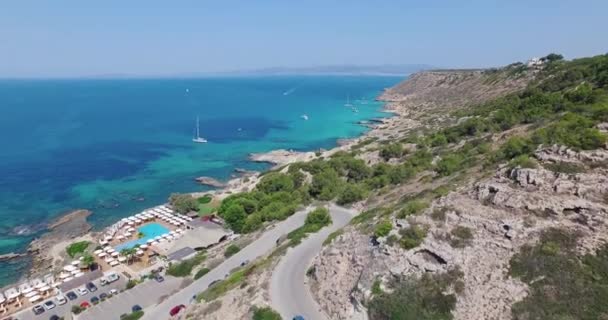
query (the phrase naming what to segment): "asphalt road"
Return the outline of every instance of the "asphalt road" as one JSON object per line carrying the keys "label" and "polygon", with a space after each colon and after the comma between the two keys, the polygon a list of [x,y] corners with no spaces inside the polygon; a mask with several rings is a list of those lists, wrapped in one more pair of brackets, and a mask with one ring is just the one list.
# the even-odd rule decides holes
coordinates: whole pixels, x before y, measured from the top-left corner
{"label": "asphalt road", "polygon": [[[71,319],[71,309],[73,305],[78,305],[87,300],[90,304],[90,299],[94,296],[98,297],[102,293],[107,293],[112,289],[122,290],[126,284],[126,279],[122,275],[119,280],[105,286],[101,286],[99,279],[92,281],[97,286],[98,290],[94,292],[90,292],[83,296],[77,294],[76,290],[71,290],[79,296],[74,301],[68,299],[67,303],[63,305],[58,305],[54,308],[50,310],[47,310],[43,313],[39,315],[35,315],[32,310],[32,308],[27,309],[15,314],[14,317],[20,320],[47,320],[53,315],[63,316],[67,319]],[[123,294],[120,294],[100,303],[101,304],[105,304],[117,299],[117,298]],[[41,304],[49,300],[53,300],[57,305],[57,302],[54,297],[45,300],[40,303]]]}
{"label": "asphalt road", "polygon": [[307,281],[306,273],[313,259],[321,250],[322,244],[329,234],[348,224],[355,212],[341,207],[333,206],[329,208],[332,218],[332,225],[324,228],[318,232],[310,235],[297,246],[288,250],[286,254],[281,260],[273,272],[270,284],[270,294],[272,307],[279,312],[284,319],[291,319],[297,315],[301,315],[307,320],[313,320],[329,319],[320,309],[318,305],[312,297]]}
{"label": "asphalt road", "polygon": [[158,305],[144,309],[145,313],[143,319],[155,320],[170,319],[169,312],[173,307],[181,304],[188,305],[192,302],[194,296],[206,290],[211,282],[222,279],[234,269],[240,266],[242,262],[247,260],[252,261],[261,256],[268,253],[276,246],[276,242],[278,238],[303,225],[307,214],[312,208],[299,211],[287,219],[276,224],[275,227],[265,231],[263,235],[233,256],[227,259],[208,273],[180,291],[176,293]]}

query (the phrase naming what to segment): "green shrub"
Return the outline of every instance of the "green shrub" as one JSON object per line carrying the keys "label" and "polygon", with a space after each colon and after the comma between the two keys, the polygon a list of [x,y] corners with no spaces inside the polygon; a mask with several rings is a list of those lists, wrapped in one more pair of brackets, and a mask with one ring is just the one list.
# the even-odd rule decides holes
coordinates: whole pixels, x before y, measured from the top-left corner
{"label": "green shrub", "polygon": [[295,246],[299,244],[303,239],[307,237],[309,233],[313,233],[318,231],[322,228],[332,223],[331,218],[329,211],[325,208],[319,207],[309,213],[306,218],[305,223],[303,226],[288,233],[287,237],[290,241],[289,242],[289,246]]}
{"label": "green shrub", "polygon": [[581,165],[575,164],[576,163],[561,162],[558,162],[554,163],[548,163],[543,165],[546,169],[551,171],[560,173],[573,174],[585,172],[585,168]]}
{"label": "green shrub", "polygon": [[72,305],[71,310],[71,312],[77,315],[83,311],[86,310],[78,305]]}
{"label": "green shrub", "polygon": [[384,237],[388,235],[392,229],[392,224],[389,219],[384,219],[386,220],[381,221],[376,227],[374,232],[375,236],[380,237]]}
{"label": "green shrub", "polygon": [[417,214],[419,213],[428,207],[428,203],[426,201],[420,200],[412,200],[408,202],[407,203],[402,210],[398,213],[397,217],[401,219],[402,219],[410,215]]}
{"label": "green shrub", "polygon": [[407,228],[400,230],[401,237],[400,242],[401,247],[405,249],[411,249],[416,247],[420,245],[426,236],[427,232],[426,228],[419,225],[413,225]]}
{"label": "green shrub", "polygon": [[409,277],[396,280],[390,284],[391,290],[386,292],[377,290],[369,304],[368,309],[369,320],[387,320],[391,319],[408,320],[450,320],[453,318],[451,311],[455,308],[456,298],[453,294],[446,294],[447,289],[456,282],[459,275],[453,276],[454,271],[447,274],[431,275],[425,274],[419,279]]}
{"label": "green shrub", "polygon": [[197,202],[200,204],[206,204],[211,202],[213,198],[209,195],[205,195],[197,199]]}
{"label": "green shrub", "polygon": [[371,289],[372,295],[378,295],[382,294],[381,283],[380,279],[376,279],[373,283]]}
{"label": "green shrub", "polygon": [[392,143],[387,145],[386,145],[381,148],[379,154],[383,159],[387,161],[393,158],[400,158],[404,153],[403,146],[399,143]]}
{"label": "green shrub", "polygon": [[141,309],[140,311],[136,311],[129,314],[123,317],[121,317],[121,320],[135,320],[139,319],[143,317],[144,313]]}
{"label": "green shrub", "polygon": [[210,269],[205,267],[203,268],[202,268],[198,271],[196,273],[194,277],[195,281],[196,280],[207,274],[210,270]]}
{"label": "green shrub", "polygon": [[191,211],[197,211],[199,202],[193,197],[189,194],[184,194],[174,193],[169,196],[169,202],[177,212],[185,214]]}
{"label": "green shrub", "polygon": [[171,264],[167,269],[167,274],[176,277],[185,277],[190,275],[194,267],[198,266],[204,261],[206,257],[204,253],[201,252],[196,254],[193,258],[187,259],[180,262]]}
{"label": "green shrub", "polygon": [[67,254],[72,258],[85,252],[88,247],[91,243],[88,241],[79,241],[81,242],[76,242],[69,245],[66,249]]}
{"label": "green shrub", "polygon": [[228,258],[232,256],[240,251],[240,248],[237,246],[233,244],[232,244],[228,246],[225,251],[224,254],[225,257]]}
{"label": "green shrub", "polygon": [[499,152],[501,159],[509,160],[521,155],[528,155],[532,153],[535,149],[535,144],[530,140],[526,138],[518,137],[512,137],[500,148]]}
{"label": "green shrub", "polygon": [[328,168],[314,175],[312,181],[309,191],[312,197],[322,200],[326,201],[334,199],[338,194],[342,188],[342,181],[336,171],[330,168]]}
{"label": "green shrub", "polygon": [[510,168],[514,168],[518,167],[532,169],[530,168],[535,168],[537,167],[537,163],[535,160],[524,154],[525,155],[520,155],[516,157],[509,162],[509,166]]}
{"label": "green shrub", "polygon": [[440,175],[444,176],[448,176],[462,169],[465,161],[464,157],[458,153],[453,153],[443,156],[437,163],[436,172]]}
{"label": "green shrub", "polygon": [[360,201],[364,199],[367,195],[367,191],[362,185],[358,184],[350,184],[350,183],[345,185],[345,186],[340,193],[336,201],[340,205],[345,205]]}
{"label": "green shrub", "polygon": [[290,192],[294,191],[294,183],[289,175],[277,172],[270,172],[262,177],[256,188],[261,191],[267,193],[272,193],[281,191]]}
{"label": "green shrub", "polygon": [[269,307],[264,307],[260,308],[258,307],[254,307],[253,318],[253,320],[282,320],[282,318],[278,312]]}
{"label": "green shrub", "polygon": [[468,246],[471,242],[473,238],[473,234],[471,229],[467,227],[462,226],[458,226],[451,230],[450,235],[450,245],[455,248],[462,248]]}

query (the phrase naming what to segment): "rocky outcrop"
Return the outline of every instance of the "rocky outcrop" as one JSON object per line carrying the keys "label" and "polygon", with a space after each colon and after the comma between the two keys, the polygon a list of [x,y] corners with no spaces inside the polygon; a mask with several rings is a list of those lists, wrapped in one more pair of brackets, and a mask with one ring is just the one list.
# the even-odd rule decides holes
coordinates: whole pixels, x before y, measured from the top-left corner
{"label": "rocky outcrop", "polygon": [[220,181],[214,178],[204,176],[202,177],[195,178],[196,181],[202,185],[205,185],[216,188],[223,188],[227,186],[227,184]]}
{"label": "rocky outcrop", "polygon": [[5,254],[0,254],[0,262],[6,261],[19,258],[27,256],[25,255],[27,254],[19,253],[11,253],[13,252]]}
{"label": "rocky outcrop", "polygon": [[44,272],[48,273],[49,269],[59,265],[56,261],[58,258],[56,250],[52,250],[55,245],[86,234],[91,230],[91,226],[86,220],[91,213],[89,210],[76,210],[62,216],[48,225],[48,232],[44,234],[39,238],[33,240],[30,244],[28,250],[33,259],[30,274],[34,275]]}
{"label": "rocky outcrop", "polygon": [[291,150],[279,149],[264,153],[253,153],[248,156],[251,161],[258,162],[270,163],[277,166],[281,166],[292,163],[297,162],[303,161],[307,161],[311,160],[315,158],[315,152],[300,152]]}
{"label": "rocky outcrop", "polygon": [[[433,202],[426,211],[407,220],[394,221],[393,225],[405,228],[411,223],[428,226],[427,238],[415,249],[405,250],[397,245],[388,245],[383,237],[374,246],[369,236],[361,233],[354,227],[348,228],[316,257],[313,264],[315,268],[314,294],[321,307],[335,319],[349,319],[358,313],[359,302],[370,298],[372,284],[378,279],[385,284],[395,275],[419,276],[425,273],[440,273],[457,267],[463,274],[464,289],[458,296],[456,307],[453,313],[455,319],[477,320],[490,319],[511,319],[511,305],[527,296],[527,285],[509,275],[509,261],[523,245],[535,243],[543,230],[554,227],[576,231],[581,235],[580,252],[591,252],[608,239],[608,171],[600,166],[605,150],[593,152],[576,152],[557,147],[551,147],[537,152],[541,165],[536,168],[501,168],[492,177],[465,186]],[[543,168],[544,164],[567,160],[585,164],[586,171],[578,173],[559,173]],[[465,247],[453,246],[450,240],[450,231],[457,227],[465,227],[472,231],[473,237]],[[431,218],[431,213],[438,210],[445,211],[445,219]]]}

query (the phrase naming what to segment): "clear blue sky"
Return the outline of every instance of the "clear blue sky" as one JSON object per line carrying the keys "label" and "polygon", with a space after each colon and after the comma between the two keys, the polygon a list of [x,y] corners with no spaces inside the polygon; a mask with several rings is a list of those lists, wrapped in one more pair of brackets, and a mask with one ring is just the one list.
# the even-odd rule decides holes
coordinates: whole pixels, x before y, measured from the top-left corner
{"label": "clear blue sky", "polygon": [[2,0],[0,7],[0,77],[72,76],[118,74],[153,75],[250,69],[269,67],[298,67],[343,64],[378,65],[387,64],[428,64],[444,67],[479,67],[500,65],[552,52],[562,53],[568,58],[604,53],[608,51],[606,16],[608,12],[608,0],[527,0],[381,1],[331,1],[274,1],[232,0],[204,1],[107,0],[101,1],[63,0],[54,1]]}

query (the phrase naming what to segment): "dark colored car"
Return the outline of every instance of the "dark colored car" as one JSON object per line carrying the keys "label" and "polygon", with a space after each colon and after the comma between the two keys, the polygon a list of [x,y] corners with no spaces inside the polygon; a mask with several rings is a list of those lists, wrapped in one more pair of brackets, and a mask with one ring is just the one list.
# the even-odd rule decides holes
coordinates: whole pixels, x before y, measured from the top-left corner
{"label": "dark colored car", "polygon": [[60,320],[60,317],[56,315],[52,315],[49,319],[50,320]]}
{"label": "dark colored car", "polygon": [[73,300],[77,299],[77,295],[72,291],[69,292],[65,295],[67,296],[69,300]]}
{"label": "dark colored car", "polygon": [[106,293],[101,293],[99,296],[100,299],[103,300],[107,299],[108,298],[108,294]]}
{"label": "dark colored car", "polygon": [[97,287],[91,282],[90,282],[86,284],[86,288],[90,291],[88,292],[93,292],[97,290]]}
{"label": "dark colored car", "polygon": [[154,278],[158,283],[159,281],[159,283],[164,281],[164,277],[159,274],[155,276]]}
{"label": "dark colored car", "polygon": [[142,309],[142,307],[138,305],[136,305],[132,306],[132,310],[131,308],[132,312],[134,312],[141,311]]}
{"label": "dark colored car", "polygon": [[95,296],[90,299],[91,303],[95,304],[99,303],[99,300],[101,300],[97,297]]}
{"label": "dark colored car", "polygon": [[299,316],[296,316],[292,319],[295,320],[305,320],[303,316],[297,315]]}
{"label": "dark colored car", "polygon": [[44,307],[41,306],[41,305],[37,305],[33,307],[32,311],[33,311],[35,315],[38,315],[44,313],[45,311]]}
{"label": "dark colored car", "polygon": [[178,314],[181,310],[186,308],[184,304],[173,307],[170,311],[170,316],[174,316]]}

